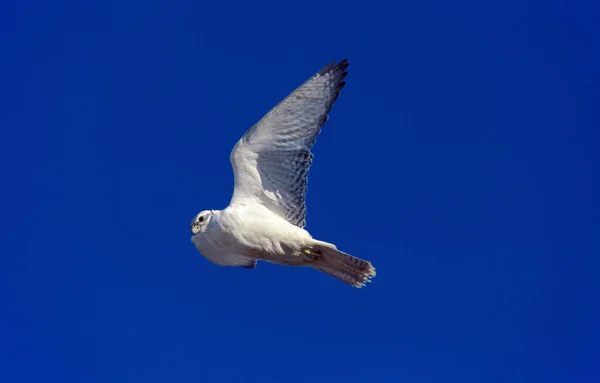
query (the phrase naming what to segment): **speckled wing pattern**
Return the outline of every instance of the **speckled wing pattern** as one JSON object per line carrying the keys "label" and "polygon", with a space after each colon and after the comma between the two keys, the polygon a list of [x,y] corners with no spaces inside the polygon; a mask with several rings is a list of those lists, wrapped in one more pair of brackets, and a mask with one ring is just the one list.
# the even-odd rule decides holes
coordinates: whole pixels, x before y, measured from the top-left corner
{"label": "speckled wing pattern", "polygon": [[264,205],[294,225],[304,228],[306,212],[305,198],[309,168],[312,163],[313,155],[310,150],[327,119],[332,106],[345,84],[344,79],[347,75],[348,59],[338,62],[332,62],[295,90],[270,111],[237,142],[230,156],[235,176],[235,187],[231,205],[247,203],[250,198]]}

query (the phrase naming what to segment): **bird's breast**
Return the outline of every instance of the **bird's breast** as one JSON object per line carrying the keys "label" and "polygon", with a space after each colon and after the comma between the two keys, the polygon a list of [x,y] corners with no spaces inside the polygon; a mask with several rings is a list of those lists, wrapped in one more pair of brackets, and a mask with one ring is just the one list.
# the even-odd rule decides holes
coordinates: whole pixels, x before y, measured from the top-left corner
{"label": "bird's breast", "polygon": [[238,207],[229,211],[225,209],[219,220],[222,232],[226,234],[227,240],[240,246],[238,253],[243,254],[262,252],[277,255],[281,255],[299,251],[312,239],[309,233],[285,220],[263,206],[255,204],[250,206]]}

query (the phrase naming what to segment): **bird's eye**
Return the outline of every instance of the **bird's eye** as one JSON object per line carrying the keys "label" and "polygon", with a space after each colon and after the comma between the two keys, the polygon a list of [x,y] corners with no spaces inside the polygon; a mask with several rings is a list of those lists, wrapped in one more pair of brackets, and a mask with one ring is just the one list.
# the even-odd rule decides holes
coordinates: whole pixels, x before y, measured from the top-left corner
{"label": "bird's eye", "polygon": [[199,217],[198,221],[201,222],[203,222],[204,218],[204,216],[200,216],[202,217]]}

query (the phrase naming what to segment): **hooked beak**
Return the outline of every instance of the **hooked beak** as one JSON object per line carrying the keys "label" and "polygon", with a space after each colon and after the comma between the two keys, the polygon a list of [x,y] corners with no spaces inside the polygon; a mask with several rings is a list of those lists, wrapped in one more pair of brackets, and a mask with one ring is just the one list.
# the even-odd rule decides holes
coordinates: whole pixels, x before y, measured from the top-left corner
{"label": "hooked beak", "polygon": [[190,224],[190,230],[193,235],[197,234],[199,230],[199,227],[195,221],[195,218]]}

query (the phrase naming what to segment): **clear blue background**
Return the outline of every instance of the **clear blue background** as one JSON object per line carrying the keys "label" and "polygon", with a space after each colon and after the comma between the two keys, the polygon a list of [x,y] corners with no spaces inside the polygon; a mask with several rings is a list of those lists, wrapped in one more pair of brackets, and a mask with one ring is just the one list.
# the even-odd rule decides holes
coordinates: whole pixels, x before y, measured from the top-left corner
{"label": "clear blue background", "polygon": [[[598,2],[546,1],[460,1],[348,2],[334,1],[209,3],[191,0],[154,2],[132,1],[7,1],[0,8],[0,154],[2,161],[0,303],[0,382],[600,382],[600,197],[600,70]],[[308,228],[313,235],[374,263],[379,275],[367,288],[359,291],[314,271],[263,264],[253,270],[214,267],[201,257],[190,242],[189,222],[199,210],[225,208],[233,191],[229,153],[237,138],[285,95],[333,59],[350,58],[348,82],[316,146],[308,196]]]}

